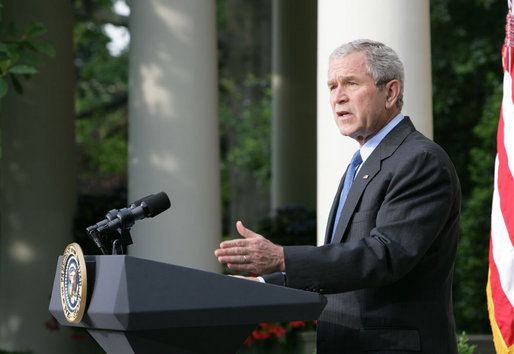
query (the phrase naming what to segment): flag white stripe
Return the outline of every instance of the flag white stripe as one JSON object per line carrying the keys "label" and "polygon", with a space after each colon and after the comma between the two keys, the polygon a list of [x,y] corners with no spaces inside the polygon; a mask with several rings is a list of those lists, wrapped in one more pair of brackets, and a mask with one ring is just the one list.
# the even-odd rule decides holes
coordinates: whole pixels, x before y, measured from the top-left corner
{"label": "flag white stripe", "polygon": [[503,89],[504,91],[502,103],[503,110],[504,130],[504,144],[507,155],[510,173],[514,176],[514,109],[514,105],[512,99],[512,78],[509,72],[505,72],[504,77]]}

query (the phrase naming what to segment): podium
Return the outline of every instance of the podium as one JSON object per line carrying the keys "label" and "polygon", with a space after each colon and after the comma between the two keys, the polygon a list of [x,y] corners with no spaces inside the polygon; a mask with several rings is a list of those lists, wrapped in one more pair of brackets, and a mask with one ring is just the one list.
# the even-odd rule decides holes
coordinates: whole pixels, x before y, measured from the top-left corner
{"label": "podium", "polygon": [[85,314],[79,323],[70,323],[65,318],[60,299],[60,270],[62,255],[58,260],[49,309],[60,325],[86,328],[90,334],[107,353],[234,353],[259,323],[317,319],[326,304],[326,299],[320,294],[246,280],[180,266],[123,255],[103,255],[99,256],[85,256],[87,272],[87,300]]}

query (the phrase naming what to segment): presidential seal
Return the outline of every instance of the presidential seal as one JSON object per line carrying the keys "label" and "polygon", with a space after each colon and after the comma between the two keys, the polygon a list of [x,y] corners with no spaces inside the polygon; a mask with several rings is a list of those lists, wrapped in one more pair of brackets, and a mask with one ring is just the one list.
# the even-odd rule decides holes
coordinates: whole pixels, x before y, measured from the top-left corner
{"label": "presidential seal", "polygon": [[84,315],[87,295],[87,278],[86,265],[83,253],[80,246],[76,243],[70,243],[65,250],[62,259],[60,274],[60,291],[62,307],[66,320],[71,323],[79,323]]}

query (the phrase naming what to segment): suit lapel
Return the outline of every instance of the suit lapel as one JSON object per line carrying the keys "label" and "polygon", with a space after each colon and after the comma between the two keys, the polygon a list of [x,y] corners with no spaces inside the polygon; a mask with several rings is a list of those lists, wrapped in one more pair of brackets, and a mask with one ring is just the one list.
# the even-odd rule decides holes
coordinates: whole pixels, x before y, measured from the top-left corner
{"label": "suit lapel", "polygon": [[347,169],[343,175],[340,181],[340,183],[336,194],[333,201],[331,209],[329,213],[329,216],[326,228],[325,239],[324,244],[326,244],[330,243],[332,236],[333,225],[335,221],[335,218],[341,193],[344,183],[345,178],[348,168],[347,166]]}
{"label": "suit lapel", "polygon": [[[416,131],[409,117],[405,117],[392,131],[388,133],[373,152],[363,164],[352,185],[341,214],[338,225],[334,225],[336,229],[332,243],[338,243],[342,241],[350,220],[361,197],[368,184],[379,174],[382,161],[392,155],[403,141],[411,132]],[[331,237],[332,227],[335,217],[335,213],[337,209],[337,204],[344,179],[344,175],[333,203],[329,218],[325,239],[325,243],[329,243]]]}
{"label": "suit lapel", "polygon": [[[337,243],[341,242],[351,217],[363,192],[368,184],[380,170],[380,164],[381,160],[377,157],[380,156],[374,152],[366,161],[355,178],[350,190],[342,211],[342,213],[337,226],[336,224],[336,231],[332,242]],[[364,179],[363,177],[367,175]]]}

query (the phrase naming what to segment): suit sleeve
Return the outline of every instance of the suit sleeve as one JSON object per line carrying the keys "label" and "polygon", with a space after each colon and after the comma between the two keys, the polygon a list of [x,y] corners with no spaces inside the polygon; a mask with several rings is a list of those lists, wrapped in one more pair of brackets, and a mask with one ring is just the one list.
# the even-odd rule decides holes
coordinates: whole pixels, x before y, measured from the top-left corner
{"label": "suit sleeve", "polygon": [[266,275],[263,275],[262,277],[266,283],[277,285],[285,286],[286,284],[286,274],[285,274],[281,272],[278,272],[270,274]]}
{"label": "suit sleeve", "polygon": [[[456,248],[456,236],[449,240],[444,239],[448,234],[445,229],[458,227],[458,217],[460,210],[460,188],[451,162],[439,152],[430,150],[395,161],[388,161],[390,166],[395,165],[394,169],[384,169],[373,187],[363,191],[377,202],[362,211],[362,207],[352,217],[349,234],[346,242],[318,247],[308,246],[285,246],[284,250],[287,279],[286,286],[324,293],[333,293],[389,285],[401,279],[414,270],[430,271],[430,267],[437,267],[441,259],[446,257],[453,263],[452,255],[444,255],[445,242],[453,243]],[[357,215],[362,219],[363,214],[367,216],[370,227],[360,229],[353,224],[361,222]]]}

